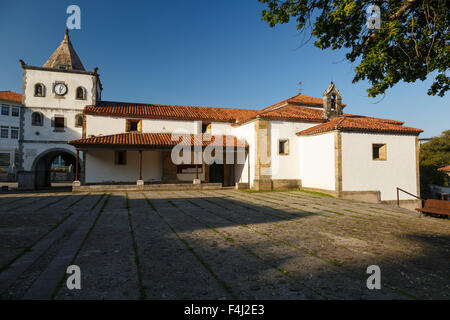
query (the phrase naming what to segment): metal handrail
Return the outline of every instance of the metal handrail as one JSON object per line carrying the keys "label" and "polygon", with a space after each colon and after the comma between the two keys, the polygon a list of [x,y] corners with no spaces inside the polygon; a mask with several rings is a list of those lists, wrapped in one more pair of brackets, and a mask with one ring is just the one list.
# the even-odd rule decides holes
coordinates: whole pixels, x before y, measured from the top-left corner
{"label": "metal handrail", "polygon": [[397,205],[399,208],[400,204],[399,195],[399,191],[401,191],[416,198],[420,200],[424,200],[418,196],[414,195],[415,194],[409,193],[409,192],[398,187],[396,188],[397,190]]}

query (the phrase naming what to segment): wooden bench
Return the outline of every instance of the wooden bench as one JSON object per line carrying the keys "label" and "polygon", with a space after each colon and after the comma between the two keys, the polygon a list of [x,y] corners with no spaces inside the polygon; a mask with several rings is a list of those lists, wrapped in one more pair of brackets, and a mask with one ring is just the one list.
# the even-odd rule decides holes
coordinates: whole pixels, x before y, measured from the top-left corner
{"label": "wooden bench", "polygon": [[443,200],[427,199],[424,204],[423,208],[419,209],[421,208],[415,209],[418,211],[424,213],[428,213],[440,215],[450,216],[450,201]]}

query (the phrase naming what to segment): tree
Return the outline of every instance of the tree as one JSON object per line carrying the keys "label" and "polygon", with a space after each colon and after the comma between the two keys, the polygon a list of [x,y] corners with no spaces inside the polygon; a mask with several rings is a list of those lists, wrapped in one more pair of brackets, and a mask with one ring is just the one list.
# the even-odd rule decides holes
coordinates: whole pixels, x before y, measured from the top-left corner
{"label": "tree", "polygon": [[449,186],[449,179],[448,175],[437,170],[438,168],[446,166],[450,164],[450,130],[446,130],[438,137],[434,137],[427,142],[421,145],[420,150],[420,172],[422,196],[426,198],[430,196],[429,185],[432,184],[443,186]]}
{"label": "tree", "polygon": [[[378,0],[366,1],[352,0],[257,0],[268,5],[262,12],[262,19],[268,22],[271,27],[288,22],[295,17],[298,31],[309,34],[318,39],[313,43],[317,48],[334,50],[347,48],[346,59],[352,62],[360,62],[355,68],[354,83],[366,79],[370,82],[371,87],[367,89],[369,98],[385,93],[388,88],[392,87],[400,81],[413,82],[426,79],[428,75],[435,76],[434,81],[428,91],[428,95],[437,95],[443,97],[450,86],[450,78],[445,74],[449,66],[448,26],[450,21],[450,9],[447,0]],[[372,4],[380,8],[381,25],[379,29],[369,29],[367,24]]]}

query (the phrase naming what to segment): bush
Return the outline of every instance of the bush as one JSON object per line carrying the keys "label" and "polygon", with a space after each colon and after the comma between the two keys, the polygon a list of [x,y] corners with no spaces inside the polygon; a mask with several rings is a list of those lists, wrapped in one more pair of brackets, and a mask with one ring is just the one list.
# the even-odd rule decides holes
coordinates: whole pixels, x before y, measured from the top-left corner
{"label": "bush", "polygon": [[443,172],[437,170],[438,168],[446,166],[450,164],[450,130],[446,130],[438,137],[434,137],[428,142],[420,146],[420,172],[421,194],[422,198],[427,198],[431,196],[431,193],[428,186],[431,184],[442,186],[449,186],[449,176]]}

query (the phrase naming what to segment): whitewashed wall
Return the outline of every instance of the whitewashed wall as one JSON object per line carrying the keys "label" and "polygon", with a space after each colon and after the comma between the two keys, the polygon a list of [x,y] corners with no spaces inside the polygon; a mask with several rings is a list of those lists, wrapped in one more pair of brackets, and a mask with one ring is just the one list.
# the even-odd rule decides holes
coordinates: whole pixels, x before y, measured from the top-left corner
{"label": "whitewashed wall", "polygon": [[[399,187],[413,194],[417,194],[416,167],[415,136],[411,136],[387,134],[355,133],[342,133],[342,137],[343,191],[381,190],[381,200],[396,200],[396,187]],[[383,161],[377,160],[372,160],[372,144],[386,144],[387,150],[387,160]],[[414,198],[401,192],[401,199],[414,199]]]}
{"label": "whitewashed wall", "polygon": [[211,134],[214,135],[232,135],[233,129],[233,128],[230,123],[214,122],[211,125]]}
{"label": "whitewashed wall", "polygon": [[[40,70],[24,69],[26,85],[23,89],[25,97],[24,104],[28,107],[42,107],[42,106],[60,109],[77,109],[81,110],[87,105],[95,104],[95,100],[93,96],[93,89],[96,81],[95,76],[89,74],[85,74],[65,72],[57,72]],[[56,96],[53,92],[53,86],[55,81],[64,82],[68,87],[68,93],[62,98]],[[45,97],[34,97],[34,87],[36,83],[41,83],[45,85]],[[85,87],[87,100],[75,100],[76,88],[80,86]]]}
{"label": "whitewashed wall", "polygon": [[[127,156],[126,165],[115,165],[114,160],[114,150],[89,150],[86,154],[86,183],[123,182],[127,182],[135,184],[138,179],[139,171],[139,158],[138,151],[127,151]],[[143,162],[142,177],[145,182],[161,181],[162,175],[162,160],[160,151],[143,151]]]}
{"label": "whitewashed wall", "polygon": [[[50,108],[39,108],[29,107],[24,109],[24,140],[29,141],[67,141],[81,138],[82,134],[82,127],[75,127],[75,117],[83,112],[75,110],[54,109]],[[52,125],[52,118],[56,116],[62,116],[65,118],[66,126],[63,131],[57,131]],[[40,112],[43,116],[43,126],[32,126],[32,114],[35,112]]]}
{"label": "whitewashed wall", "polygon": [[[255,130],[254,123],[253,121],[237,127],[233,127],[232,131],[232,135],[236,136],[239,140],[245,141],[249,144],[250,162],[250,186],[252,186],[255,175],[254,169],[255,165],[255,155],[256,151],[255,134]],[[246,156],[245,163],[237,166],[235,172],[235,178],[236,182],[248,183],[249,160]]]}
{"label": "whitewashed wall", "polygon": [[302,181],[302,186],[305,187],[316,188],[335,191],[335,157],[334,146],[335,132],[311,136],[298,136],[299,176]]}
{"label": "whitewashed wall", "polygon": [[[297,141],[298,141],[297,131],[298,132],[318,124],[314,123],[304,123],[281,121],[271,121],[271,159],[272,179],[299,179],[300,175],[299,170],[299,157],[300,155]],[[289,140],[289,155],[279,155],[279,139],[283,140],[285,139]]]}
{"label": "whitewashed wall", "polygon": [[[202,122],[200,121],[193,121],[158,119],[142,119],[142,132],[145,133],[172,133],[177,132],[193,134],[201,134]],[[126,119],[134,119],[141,120],[140,118],[136,118],[130,117],[128,118],[120,117],[102,116],[94,115],[87,115],[86,122],[87,136],[92,135],[108,135],[122,133],[126,133]],[[212,135],[228,134],[232,134],[232,129],[229,123],[224,124],[224,123],[213,122],[211,125]]]}

